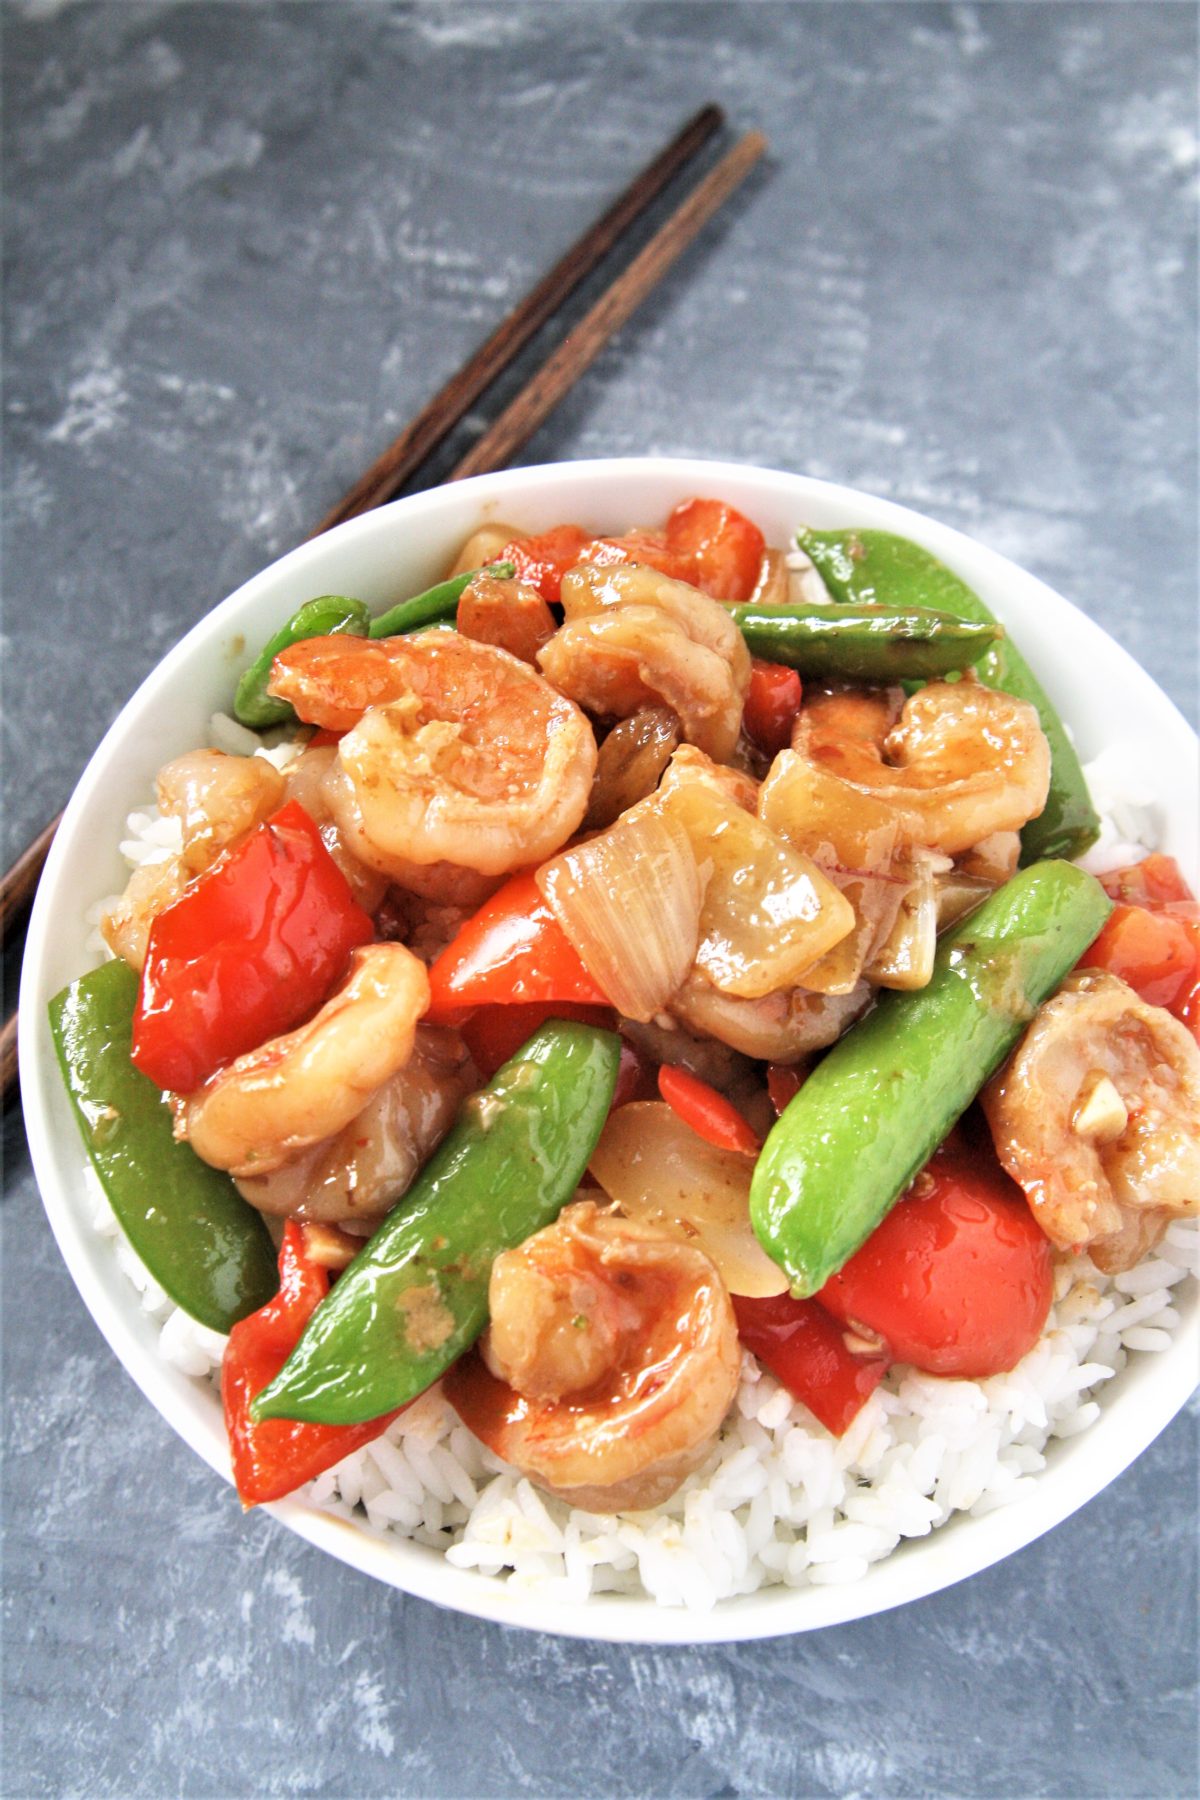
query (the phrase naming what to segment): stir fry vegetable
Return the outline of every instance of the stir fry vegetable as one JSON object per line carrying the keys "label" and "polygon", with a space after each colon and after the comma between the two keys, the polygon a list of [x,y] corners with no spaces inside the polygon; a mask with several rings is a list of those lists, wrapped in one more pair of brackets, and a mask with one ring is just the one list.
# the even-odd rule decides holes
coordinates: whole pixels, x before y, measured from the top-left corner
{"label": "stir fry vegetable", "polygon": [[329,1294],[329,1272],[307,1254],[303,1226],[288,1220],[279,1257],[279,1286],[276,1295],[255,1313],[233,1325],[221,1371],[221,1391],[236,1488],[246,1507],[281,1499],[380,1434],[396,1416],[395,1412],[352,1426],[324,1425],[273,1419],[255,1421],[250,1410],[254,1398],[278,1374],[316,1310]]}
{"label": "stir fry vegetable", "polygon": [[847,1034],[817,1067],[771,1131],[755,1172],[750,1204],[754,1228],[799,1295],[815,1294],[869,1236],[1016,1041],[1038,1006],[1082,954],[1110,911],[1110,903],[1095,879],[1065,862],[1036,864],[1013,879],[941,940],[931,981],[917,994],[884,996],[870,1016]]}
{"label": "stir fry vegetable", "polygon": [[886,1360],[910,1362],[927,1371],[952,1377],[983,1378],[1013,1368],[1040,1337],[1052,1302],[1052,1249],[1015,1183],[1006,1177],[990,1153],[976,1144],[968,1149],[941,1147],[864,1244],[821,1289],[820,1302],[849,1328],[877,1335]]}
{"label": "stir fry vegetable", "polygon": [[551,1022],[541,1029],[470,1104],[409,1191],[405,1206],[390,1216],[317,1312],[281,1373],[251,1404],[252,1419],[290,1418],[342,1425],[372,1419],[423,1392],[477,1337],[485,1324],[491,1263],[502,1248],[519,1243],[556,1217],[577,1186],[610,1105],[617,1074],[620,1048],[614,1035],[581,1025]]}
{"label": "stir fry vegetable", "polygon": [[995,622],[968,622],[952,614],[914,605],[859,603],[836,608],[821,604],[760,607],[752,604],[732,606],[731,612],[753,655],[796,669],[804,676],[889,683],[909,679],[934,677],[969,667],[991,652],[1004,634]]}
{"label": "stir fry vegetable", "polygon": [[223,856],[153,921],[133,1026],[133,1062],[161,1088],[190,1093],[223,1064],[301,1021],[323,998],[351,949],[373,938],[373,922],[357,903],[308,814],[292,801]]}
{"label": "stir fry vegetable", "polygon": [[435,961],[430,969],[431,1018],[450,1022],[461,1017],[464,1009],[490,1005],[563,1002],[607,1006],[607,996],[596,984],[564,934],[532,875],[519,875],[506,882],[463,927]]}
{"label": "stir fry vegetable", "polygon": [[228,1176],[202,1162],[188,1146],[173,1141],[170,1116],[158,1087],[132,1064],[130,1050],[138,979],[124,962],[117,959],[78,979],[51,1000],[50,1019],[56,1051],[87,1152],[127,1238],[150,1272],[175,1303],[212,1330],[225,1331],[268,1299],[276,1285],[270,1238],[260,1215],[240,1197]]}
{"label": "stir fry vegetable", "polygon": [[803,1402],[827,1430],[838,1436],[844,1433],[886,1375],[893,1357],[880,1345],[845,1328],[818,1300],[785,1294],[759,1298],[735,1297],[734,1306],[742,1342],[796,1398]]}

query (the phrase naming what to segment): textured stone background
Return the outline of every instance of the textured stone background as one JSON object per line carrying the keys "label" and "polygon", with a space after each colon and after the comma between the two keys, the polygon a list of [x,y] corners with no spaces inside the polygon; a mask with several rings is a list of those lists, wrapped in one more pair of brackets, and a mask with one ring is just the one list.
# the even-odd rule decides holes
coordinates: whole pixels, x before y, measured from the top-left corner
{"label": "textured stone background", "polygon": [[[10,4],[3,6],[6,233],[4,862],[60,806],[108,721],[191,619],[303,533],[506,308],[693,107],[711,96],[771,136],[772,161],[528,447],[528,460],[650,450],[706,453],[801,468],[914,503],[1022,561],[1097,617],[1190,713],[1195,705],[1195,10],[1188,5],[382,4]],[[506,1632],[382,1590],[237,1507],[128,1382],[77,1300],[38,1208],[18,1113],[5,1118],[5,1795],[1166,1795],[1196,1791],[1195,1414],[1180,1418],[1125,1477],[1041,1543],[968,1584],[906,1610],[806,1638],[694,1651],[623,1649]]]}

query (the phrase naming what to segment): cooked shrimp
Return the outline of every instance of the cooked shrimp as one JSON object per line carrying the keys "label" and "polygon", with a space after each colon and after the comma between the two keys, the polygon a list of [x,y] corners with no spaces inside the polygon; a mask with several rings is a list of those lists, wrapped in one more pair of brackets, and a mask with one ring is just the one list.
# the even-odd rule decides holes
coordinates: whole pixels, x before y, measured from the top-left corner
{"label": "cooked shrimp", "polygon": [[697,590],[643,565],[583,566],[564,575],[561,594],[567,622],[539,654],[539,664],[557,688],[597,714],[624,718],[644,707],[663,702],[677,714],[684,737],[719,761],[727,761],[736,746],[750,664],[745,643],[726,609]]}
{"label": "cooked shrimp", "polygon": [[1024,1189],[1042,1230],[1060,1248],[1086,1248],[1098,1268],[1112,1274],[1130,1268],[1159,1239],[1172,1219],[1200,1213],[1200,1051],[1187,1029],[1163,1009],[1145,1004],[1125,983],[1107,971],[1089,969],[1070,976],[1055,997],[1043,1007],[1012,1057],[981,1096],[1001,1163]]}
{"label": "cooked shrimp", "polygon": [[491,521],[483,524],[466,540],[454,562],[447,572],[448,579],[484,566],[500,557],[503,550],[513,543],[522,541],[528,533],[499,521]]}
{"label": "cooked shrimp", "polygon": [[241,1177],[274,1171],[300,1152],[344,1130],[378,1090],[409,1062],[417,1023],[429,1005],[429,985],[424,965],[402,945],[375,944],[352,951],[349,972],[341,985],[308,1023],[236,1059],[193,1093],[178,1100],[175,1136],[186,1139],[204,1161]]}
{"label": "cooked shrimp", "polygon": [[214,750],[195,750],[167,763],[158,773],[156,788],[160,814],[180,820],[181,846],[178,854],[134,870],[120,899],[102,918],[100,929],[111,950],[138,971],[143,967],[152,920],[181,896],[188,882],[211,865],[219,853],[273,814],[284,801],[284,779],[266,758],[233,756]]}
{"label": "cooked shrimp", "polygon": [[728,1294],[707,1254],[651,1228],[603,1212],[584,1199],[567,1208],[557,1222],[496,1259],[488,1288],[491,1325],[483,1346],[483,1360],[461,1364],[447,1377],[446,1392],[466,1423],[497,1453],[567,1502],[594,1511],[634,1510],[660,1504],[704,1458],[736,1392],[740,1360],[736,1323]]}
{"label": "cooked shrimp", "polygon": [[338,766],[336,745],[308,747],[287,766],[284,779],[287,799],[298,802],[316,823],[323,843],[348,882],[358,903],[369,913],[374,914],[381,904],[389,884],[388,875],[374,868],[354,854],[334,815],[330,800],[329,779]]}
{"label": "cooked shrimp", "polygon": [[[290,699],[301,716],[348,732],[338,747],[339,767],[350,783],[328,787],[331,809],[356,857],[403,882],[408,868],[445,863],[491,878],[551,855],[578,826],[586,809],[597,754],[591,728],[581,712],[529,667],[504,651],[443,629],[377,642],[342,637],[305,640],[276,657],[270,690]],[[466,899],[441,890],[430,897],[446,900]]]}
{"label": "cooked shrimp", "polygon": [[504,579],[485,573],[475,577],[460,597],[456,618],[457,630],[471,640],[497,645],[531,666],[535,665],[538,652],[554,635],[556,624],[548,604],[537,589],[516,579]]}
{"label": "cooked shrimp", "polygon": [[866,981],[859,981],[849,992],[829,995],[794,986],[759,998],[742,998],[722,993],[698,972],[693,972],[672,998],[669,1011],[693,1029],[751,1057],[774,1062],[791,1063],[834,1042],[844,1029],[868,1007],[873,993]]}
{"label": "cooked shrimp", "polygon": [[284,778],[265,757],[229,755],[215,750],[194,750],[168,763],[159,772],[155,786],[161,812],[179,818],[182,831],[182,860],[190,874],[206,868],[221,850],[277,811],[284,799]]}
{"label": "cooked shrimp", "polygon": [[459,1104],[470,1090],[472,1069],[461,1037],[447,1029],[418,1025],[411,1056],[335,1137],[302,1152],[271,1173],[244,1175],[237,1184],[244,1197],[264,1213],[326,1223],[372,1226],[407,1191],[412,1179],[450,1127]]}
{"label": "cooked shrimp", "polygon": [[884,730],[885,702],[869,694],[825,693],[804,706],[794,734],[794,748],[855,786],[888,800],[905,814],[914,841],[955,856],[994,834],[1016,831],[1044,808],[1050,777],[1050,753],[1035,710],[1029,703],[965,679],[958,683],[931,683],[905,702],[898,722]]}

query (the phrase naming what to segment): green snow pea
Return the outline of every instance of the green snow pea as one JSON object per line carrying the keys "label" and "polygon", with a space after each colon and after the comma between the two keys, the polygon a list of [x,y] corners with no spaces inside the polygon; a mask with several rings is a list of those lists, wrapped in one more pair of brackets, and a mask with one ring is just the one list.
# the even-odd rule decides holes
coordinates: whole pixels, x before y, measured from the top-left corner
{"label": "green snow pea", "polygon": [[[974,590],[922,546],[894,534],[870,529],[826,531],[802,529],[796,534],[799,547],[812,559],[835,600],[856,605],[877,600],[901,606],[907,600],[970,620],[991,622],[993,615]],[[1026,865],[1047,857],[1078,857],[1098,837],[1099,825],[1076,752],[1058,714],[1029,665],[1008,637],[985,654],[976,671],[985,683],[1031,703],[1036,708],[1051,751],[1051,783],[1044,811],[1023,828],[1021,862]]]}
{"label": "green snow pea", "polygon": [[271,1298],[279,1287],[275,1252],[261,1215],[240,1196],[230,1176],[203,1163],[186,1144],[174,1141],[170,1111],[161,1090],[130,1061],[132,1022],[139,980],[126,963],[117,959],[76,980],[49,1002],[51,1031],[67,1090],[89,1155],[125,1235],[151,1274],[173,1301],[201,1323],[222,1333]]}
{"label": "green snow pea", "polygon": [[371,1419],[405,1404],[429,1386],[478,1336],[486,1324],[489,1277],[495,1256],[552,1222],[576,1190],[609,1110],[620,1057],[619,1039],[611,1032],[568,1022],[550,1022],[543,1026],[463,1109],[454,1127],[407,1193],[320,1305],[282,1371],[252,1402],[252,1416],[345,1424]]}
{"label": "green snow pea", "polygon": [[816,1293],[869,1236],[1017,1041],[1039,1005],[1058,985],[1096,935],[1112,907],[1098,881],[1069,863],[1048,860],[1021,871],[940,940],[931,983],[914,993],[887,992],[867,1017],[849,1031],[820,1062],[772,1129],[755,1168],[750,1195],[751,1220],[758,1238],[800,1296]]}
{"label": "green snow pea", "polygon": [[761,607],[748,603],[728,607],[753,655],[797,669],[802,675],[888,683],[910,678],[931,678],[967,668],[989,652],[1004,634],[998,623],[967,622],[955,615],[912,605],[876,604],[832,607],[824,604]]}

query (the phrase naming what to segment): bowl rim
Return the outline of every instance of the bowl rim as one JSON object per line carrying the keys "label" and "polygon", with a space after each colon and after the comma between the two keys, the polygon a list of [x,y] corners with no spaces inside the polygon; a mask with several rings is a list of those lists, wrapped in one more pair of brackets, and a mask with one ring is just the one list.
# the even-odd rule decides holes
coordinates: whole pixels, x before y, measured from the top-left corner
{"label": "bowl rim", "polygon": [[[202,617],[148,674],[108,729],[75,787],[47,861],[29,923],[20,992],[19,1049],[26,1123],[34,1169],[53,1234],[86,1307],[127,1372],[174,1430],[227,1481],[231,1479],[227,1450],[214,1438],[211,1394],[152,1353],[149,1336],[158,1336],[131,1281],[117,1271],[112,1246],[91,1224],[83,1192],[82,1149],[61,1131],[64,1100],[44,1021],[46,1000],[59,982],[50,976],[55,919],[66,900],[71,865],[86,849],[87,819],[106,783],[129,773],[140,758],[128,755],[130,736],[204,645],[211,651],[225,628],[281,587],[303,587],[309,569],[348,553],[369,556],[409,523],[426,530],[478,505],[479,517],[535,492],[549,518],[561,493],[576,505],[596,487],[630,483],[716,493],[752,511],[756,494],[791,508],[796,523],[807,507],[914,538],[977,584],[1006,586],[1058,625],[1068,622],[1083,660],[1111,670],[1149,707],[1178,767],[1196,764],[1197,738],[1177,708],[1127,652],[1072,603],[986,545],[901,504],[840,484],[747,463],[642,455],[513,468],[407,497],[346,523],[274,560]],[[854,1620],[927,1596],[983,1570],[1049,1531],[1117,1477],[1185,1405],[1200,1371],[1200,1307],[1193,1303],[1169,1350],[1152,1359],[1166,1378],[1116,1383],[1099,1420],[1037,1474],[1033,1494],[979,1518],[957,1515],[923,1539],[905,1540],[860,1581],[844,1586],[773,1587],[719,1603],[710,1613],[660,1607],[649,1596],[596,1596],[584,1606],[522,1591],[505,1580],[455,1568],[437,1551],[354,1524],[293,1498],[264,1508],[289,1528],[347,1565],[423,1599],[491,1621],[599,1641],[676,1644],[727,1642],[790,1634]]]}

